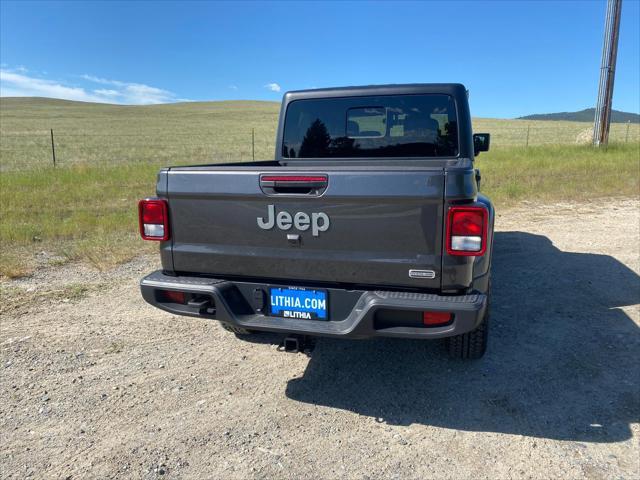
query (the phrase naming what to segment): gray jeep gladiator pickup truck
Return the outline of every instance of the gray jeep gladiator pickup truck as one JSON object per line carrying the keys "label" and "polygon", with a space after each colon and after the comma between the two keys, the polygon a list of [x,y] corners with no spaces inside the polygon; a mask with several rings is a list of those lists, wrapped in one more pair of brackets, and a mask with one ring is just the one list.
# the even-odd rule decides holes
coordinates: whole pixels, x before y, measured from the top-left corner
{"label": "gray jeep gladiator pickup truck", "polygon": [[494,210],[490,201],[479,193],[480,176],[473,159],[489,146],[489,134],[473,134],[466,89],[461,84],[416,84],[338,88],[289,92],[284,95],[277,132],[275,160],[163,168],[157,177],[157,196],[139,202],[140,233],[145,240],[159,240],[162,268],[141,279],[141,294],[148,303],[174,314],[217,320],[240,337],[264,330],[286,334],[285,349],[296,350],[297,340],[318,336],[353,338],[394,337],[432,339],[445,338],[451,355],[458,358],[481,358],[487,342]]}

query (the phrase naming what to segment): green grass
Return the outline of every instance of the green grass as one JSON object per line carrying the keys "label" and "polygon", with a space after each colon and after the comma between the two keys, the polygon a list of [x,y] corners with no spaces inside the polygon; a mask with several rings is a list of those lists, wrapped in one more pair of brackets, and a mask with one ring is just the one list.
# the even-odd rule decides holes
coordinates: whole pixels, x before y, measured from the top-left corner
{"label": "green grass", "polygon": [[597,198],[617,196],[638,196],[640,192],[640,144],[614,144],[605,149],[595,149],[590,146],[562,145],[531,147],[527,148],[517,147],[495,148],[478,158],[477,165],[482,175],[482,191],[491,197],[499,208],[507,208],[525,200],[531,200],[536,202],[571,201],[587,201]]}
{"label": "green grass", "polygon": [[139,240],[136,233],[137,217],[136,207],[138,199],[155,194],[155,180],[159,165],[140,163],[105,166],[74,165],[67,167],[4,172],[0,177],[0,204],[2,208],[2,221],[0,225],[0,242],[4,246],[0,255],[0,274],[12,277],[25,275],[34,265],[33,252],[44,251],[52,252],[63,259],[88,261],[98,269],[104,269],[131,258],[143,251],[150,251],[148,243]]}
{"label": "green grass", "polygon": [[[222,102],[136,107],[85,104],[38,99],[1,99],[0,104],[0,275],[14,277],[26,275],[39,265],[35,255],[42,250],[56,255],[50,263],[60,264],[72,260],[88,262],[99,269],[106,269],[144,252],[153,252],[156,245],[138,239],[136,203],[139,198],[154,194],[156,174],[160,166],[251,159],[251,127],[256,131],[256,159],[272,158],[278,106],[267,102]],[[640,146],[638,132],[633,124],[628,144],[615,144],[604,150],[575,145],[575,132],[588,128],[589,124],[570,122],[525,122],[533,124],[545,124],[530,132],[530,148],[515,145],[523,144],[521,121],[475,119],[475,129],[492,133],[492,150],[479,156],[478,165],[483,175],[482,188],[502,210],[525,199],[538,201],[583,200],[611,196],[637,196],[639,191]],[[47,128],[60,132],[60,143],[56,145],[59,165],[54,169],[47,158]],[[619,126],[613,125],[612,138],[620,138]],[[558,144],[534,146],[549,141]]]}

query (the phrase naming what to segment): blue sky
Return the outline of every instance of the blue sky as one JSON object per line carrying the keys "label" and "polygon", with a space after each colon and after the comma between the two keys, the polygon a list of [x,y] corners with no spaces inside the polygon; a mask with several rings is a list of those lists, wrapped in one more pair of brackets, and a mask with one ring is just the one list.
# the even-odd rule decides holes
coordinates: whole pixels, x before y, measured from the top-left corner
{"label": "blue sky", "polygon": [[[605,1],[461,2],[328,2],[324,3],[206,2],[15,2],[3,0],[0,4],[0,61],[2,65],[1,96],[32,95],[105,102],[142,104],[189,100],[259,99],[279,101],[285,90],[346,85],[422,82],[462,82],[469,88],[473,113],[477,116],[507,118],[533,113],[577,110],[595,105],[606,7]],[[624,0],[613,108],[640,112],[640,1]]]}

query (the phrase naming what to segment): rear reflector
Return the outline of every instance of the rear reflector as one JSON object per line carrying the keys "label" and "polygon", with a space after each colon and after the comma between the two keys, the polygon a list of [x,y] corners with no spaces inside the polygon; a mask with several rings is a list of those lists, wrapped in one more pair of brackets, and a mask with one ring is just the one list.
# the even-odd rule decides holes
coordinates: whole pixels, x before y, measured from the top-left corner
{"label": "rear reflector", "polygon": [[423,324],[426,326],[436,326],[448,324],[452,318],[452,314],[449,312],[423,312]]}
{"label": "rear reflector", "polygon": [[452,207],[449,209],[446,228],[446,247],[448,255],[467,256],[480,256],[484,254],[486,250],[486,243],[488,223],[488,212],[485,207]]}
{"label": "rear reflector", "polygon": [[144,240],[166,241],[170,238],[169,229],[168,206],[166,200],[154,199],[144,199],[139,202],[139,222],[140,234]]}
{"label": "rear reflector", "polygon": [[173,303],[186,304],[186,298],[184,292],[174,291],[164,290],[166,291],[162,291],[162,296],[165,301]]}

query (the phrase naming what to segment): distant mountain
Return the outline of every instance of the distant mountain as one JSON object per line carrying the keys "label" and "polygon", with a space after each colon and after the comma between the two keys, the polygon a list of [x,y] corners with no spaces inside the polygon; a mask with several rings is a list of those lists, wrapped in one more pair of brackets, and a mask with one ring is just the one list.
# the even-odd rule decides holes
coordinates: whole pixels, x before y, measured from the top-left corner
{"label": "distant mountain", "polygon": [[[595,115],[595,108],[590,108],[575,112],[564,112],[544,114],[536,114],[520,117],[517,119],[532,120],[570,121],[587,122],[593,122]],[[612,110],[612,117],[611,121],[614,123],[626,123],[629,121],[632,123],[640,123],[640,114]]]}

